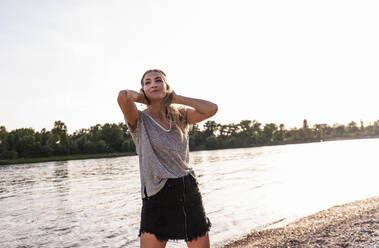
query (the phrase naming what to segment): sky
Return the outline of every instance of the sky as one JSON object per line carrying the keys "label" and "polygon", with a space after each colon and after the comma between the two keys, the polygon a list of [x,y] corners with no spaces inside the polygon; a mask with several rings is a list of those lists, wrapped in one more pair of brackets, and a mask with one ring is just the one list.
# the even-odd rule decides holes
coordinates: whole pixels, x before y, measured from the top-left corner
{"label": "sky", "polygon": [[43,128],[51,130],[56,120],[61,120],[67,125],[69,133],[98,124],[125,122],[117,101],[119,90],[128,89],[139,91],[141,75],[148,69],[159,68],[166,72],[169,83],[177,94],[211,101],[218,105],[218,113],[209,119],[221,124],[238,123],[242,120],[256,120],[262,123],[284,123],[286,128],[301,127],[303,119],[307,119],[310,126],[317,123],[344,124],[363,121],[365,126],[379,119],[377,88],[379,81],[379,1],[304,1],[265,1],[237,0],[233,1],[215,0],[202,1],[162,0],[117,1],[71,0],[0,0],[0,124],[10,130],[29,127],[39,131]]}

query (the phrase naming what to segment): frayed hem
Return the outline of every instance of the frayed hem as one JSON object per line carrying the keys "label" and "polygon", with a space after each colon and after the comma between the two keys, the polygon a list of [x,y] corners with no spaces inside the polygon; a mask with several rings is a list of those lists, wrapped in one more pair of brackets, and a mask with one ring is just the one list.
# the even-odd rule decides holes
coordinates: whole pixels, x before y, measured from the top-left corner
{"label": "frayed hem", "polygon": [[212,225],[208,217],[207,219],[207,223],[208,223],[205,230],[201,232],[198,234],[196,234],[196,236],[186,239],[185,238],[185,242],[191,242],[199,238],[204,236],[205,235],[209,232]]}
{"label": "frayed hem", "polygon": [[204,230],[199,233],[191,234],[193,235],[187,235],[191,238],[185,237],[187,238],[166,238],[151,231],[145,230],[140,230],[139,233],[138,237],[139,237],[144,233],[148,233],[154,235],[159,241],[164,242],[172,241],[177,242],[183,240],[186,242],[191,242],[205,235],[209,232],[212,225],[208,217],[207,220],[207,225],[206,225]]}
{"label": "frayed hem", "polygon": [[146,233],[154,235],[159,241],[164,242],[172,241],[176,243],[178,243],[180,241],[184,240],[184,238],[177,238],[179,239],[171,238],[163,238],[160,236],[154,233],[147,231],[140,231],[139,235],[137,236],[139,237],[142,235],[140,234]]}
{"label": "frayed hem", "polygon": [[140,230],[138,237],[139,237],[144,233],[146,233],[154,235],[159,241],[163,242],[167,242],[169,240],[165,238],[164,238],[159,235],[156,234],[152,232],[146,231],[142,231]]}
{"label": "frayed hem", "polygon": [[140,234],[146,233],[154,235],[157,239],[158,240],[161,242],[165,242],[172,241],[176,243],[185,239],[186,238],[164,238],[161,236],[149,231],[140,231],[139,235],[137,236],[139,237],[142,235]]}

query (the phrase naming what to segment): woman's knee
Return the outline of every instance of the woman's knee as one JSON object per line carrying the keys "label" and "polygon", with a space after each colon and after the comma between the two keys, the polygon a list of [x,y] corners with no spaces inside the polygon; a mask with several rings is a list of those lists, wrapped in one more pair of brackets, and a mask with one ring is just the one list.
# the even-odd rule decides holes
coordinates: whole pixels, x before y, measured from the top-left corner
{"label": "woman's knee", "polygon": [[190,242],[186,242],[188,247],[189,248],[210,248],[210,243],[208,231],[206,234],[193,240]]}

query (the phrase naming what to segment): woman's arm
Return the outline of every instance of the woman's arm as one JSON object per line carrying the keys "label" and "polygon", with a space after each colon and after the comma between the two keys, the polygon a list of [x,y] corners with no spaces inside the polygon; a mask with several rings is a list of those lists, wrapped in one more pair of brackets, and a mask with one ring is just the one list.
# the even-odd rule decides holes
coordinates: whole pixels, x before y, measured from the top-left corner
{"label": "woman's arm", "polygon": [[143,94],[130,90],[121,90],[119,93],[117,100],[120,107],[130,127],[134,130],[136,127],[138,115],[138,111],[135,102],[144,103],[145,103]]}
{"label": "woman's arm", "polygon": [[187,97],[175,94],[175,92],[172,92],[172,103],[175,104],[180,104],[189,106],[195,108],[193,109],[188,109],[187,112],[187,120],[188,124],[194,124],[202,121],[209,118],[214,115],[215,115],[218,109],[217,105],[211,102],[204,100]]}

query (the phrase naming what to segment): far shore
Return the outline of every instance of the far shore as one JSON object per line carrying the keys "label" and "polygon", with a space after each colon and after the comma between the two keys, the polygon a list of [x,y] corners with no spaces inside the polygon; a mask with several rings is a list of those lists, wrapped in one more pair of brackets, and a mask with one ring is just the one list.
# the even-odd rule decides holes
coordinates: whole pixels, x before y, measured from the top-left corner
{"label": "far shore", "polygon": [[82,154],[63,156],[42,157],[34,158],[22,158],[10,160],[0,160],[0,165],[20,164],[31,163],[47,162],[56,161],[79,160],[82,159],[92,159],[107,158],[114,157],[129,156],[133,156],[137,154],[133,152],[120,152],[118,153],[112,153],[90,154]]}
{"label": "far shore", "polygon": [[[109,158],[112,157],[130,156],[134,156],[137,154],[134,152],[118,152],[116,153],[112,153],[90,154],[80,154],[61,156],[44,157],[30,158],[20,158],[14,159],[0,160],[0,166],[3,165],[34,163],[44,162],[61,161],[87,159]],[[333,138],[321,140],[317,140],[305,142],[284,143],[268,145],[263,145],[266,146],[286,145],[295,144],[303,144],[320,142],[335,141],[344,140],[367,139],[379,138],[378,136],[372,136],[368,137],[359,137],[337,138]],[[211,149],[191,150],[191,152],[199,151],[204,150],[213,150],[236,149],[244,148],[259,147],[263,147],[261,146],[253,146],[249,147],[241,147],[227,148]]]}

